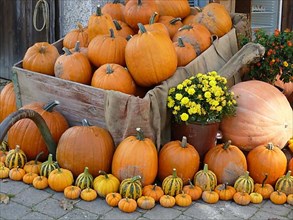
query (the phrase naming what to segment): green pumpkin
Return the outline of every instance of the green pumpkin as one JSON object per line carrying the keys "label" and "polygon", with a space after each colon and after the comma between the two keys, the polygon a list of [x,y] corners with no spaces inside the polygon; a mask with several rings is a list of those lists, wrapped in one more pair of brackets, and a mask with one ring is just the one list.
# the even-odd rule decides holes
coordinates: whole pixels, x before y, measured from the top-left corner
{"label": "green pumpkin", "polygon": [[291,170],[288,170],[287,174],[282,176],[283,177],[278,178],[278,179],[275,185],[275,190],[278,191],[284,192],[288,197],[289,194],[293,194],[293,176],[291,176]]}
{"label": "green pumpkin", "polygon": [[58,167],[58,166],[57,162],[52,160],[52,154],[49,154],[48,156],[48,160],[42,163],[40,170],[40,176],[44,176],[48,178],[50,173],[55,169],[59,168]]}
{"label": "green pumpkin", "polygon": [[87,188],[91,188],[93,183],[93,176],[89,173],[88,168],[89,167],[85,167],[84,172],[78,175],[77,179],[76,177],[75,185],[79,187],[81,190]]}
{"label": "green pumpkin", "polygon": [[16,167],[23,168],[27,161],[27,158],[25,154],[20,148],[21,147],[17,145],[15,149],[10,150],[7,155],[5,161],[5,166],[9,168],[9,169],[16,168]]}
{"label": "green pumpkin", "polygon": [[249,194],[253,192],[254,190],[254,180],[249,176],[249,172],[247,170],[245,174],[238,177],[234,184],[234,188],[235,188],[237,192],[245,192]]}
{"label": "green pumpkin", "polygon": [[197,172],[194,177],[194,185],[198,186],[204,191],[214,190],[217,185],[217,178],[214,172],[208,169],[208,164],[204,164],[204,165],[203,169]]}
{"label": "green pumpkin", "polygon": [[162,189],[163,189],[165,195],[174,196],[182,192],[183,184],[183,179],[177,176],[177,172],[175,168],[174,167],[172,175],[170,175],[164,178],[162,185]]}
{"label": "green pumpkin", "polygon": [[135,200],[142,196],[142,189],[141,176],[138,175],[131,178],[127,178],[125,179],[121,182],[119,190],[122,197],[125,198],[131,198]]}

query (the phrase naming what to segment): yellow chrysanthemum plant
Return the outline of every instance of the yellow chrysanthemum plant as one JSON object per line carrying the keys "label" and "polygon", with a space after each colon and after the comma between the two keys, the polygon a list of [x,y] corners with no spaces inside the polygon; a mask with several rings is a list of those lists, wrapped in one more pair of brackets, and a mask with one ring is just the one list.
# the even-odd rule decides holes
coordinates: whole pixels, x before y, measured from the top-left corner
{"label": "yellow chrysanthemum plant", "polygon": [[227,78],[220,76],[216,71],[212,71],[205,74],[199,73],[186,79],[175,87],[170,88],[168,94],[167,106],[172,112],[174,121],[178,123],[196,123],[205,124],[219,122],[225,117],[235,115],[236,111],[237,103],[233,93],[227,88]]}

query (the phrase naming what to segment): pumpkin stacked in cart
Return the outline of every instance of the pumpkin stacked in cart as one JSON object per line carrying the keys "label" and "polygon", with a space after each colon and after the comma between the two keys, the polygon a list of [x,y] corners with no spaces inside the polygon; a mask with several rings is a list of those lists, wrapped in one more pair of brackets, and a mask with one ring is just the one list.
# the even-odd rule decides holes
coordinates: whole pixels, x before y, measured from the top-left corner
{"label": "pumpkin stacked in cart", "polygon": [[1,122],[10,114],[16,111],[17,109],[16,102],[16,98],[14,90],[14,86],[12,82],[8,83],[8,85],[7,83],[1,91],[0,96],[0,122]]}

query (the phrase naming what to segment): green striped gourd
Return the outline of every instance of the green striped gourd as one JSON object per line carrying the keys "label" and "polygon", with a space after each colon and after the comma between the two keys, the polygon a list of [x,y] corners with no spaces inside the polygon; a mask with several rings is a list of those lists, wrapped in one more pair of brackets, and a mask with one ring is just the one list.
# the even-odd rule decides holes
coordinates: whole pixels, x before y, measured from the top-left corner
{"label": "green striped gourd", "polygon": [[135,200],[142,196],[142,189],[141,176],[138,175],[131,178],[127,178],[125,179],[121,182],[119,190],[122,197],[125,198],[131,198]]}
{"label": "green striped gourd", "polygon": [[85,167],[84,172],[78,175],[77,179],[76,177],[75,185],[79,187],[81,190],[87,188],[91,188],[93,183],[93,177],[89,172],[88,167]]}
{"label": "green striped gourd", "polygon": [[182,192],[183,186],[183,182],[182,178],[181,178],[177,176],[177,172],[175,168],[173,168],[173,174],[166,177],[165,177],[162,183],[162,188],[164,192],[165,195],[174,196]]}
{"label": "green striped gourd", "polygon": [[5,166],[9,168],[9,169],[16,168],[16,167],[23,168],[27,161],[27,158],[25,153],[21,150],[19,144],[18,146],[17,144],[15,149],[11,149],[8,153],[5,160]]}
{"label": "green striped gourd", "polygon": [[7,151],[8,147],[8,145],[7,141],[2,141],[0,145],[0,151]]}
{"label": "green striped gourd", "polygon": [[197,172],[194,177],[194,185],[198,186],[204,191],[214,190],[217,185],[217,178],[214,172],[208,169],[208,164],[204,164],[204,165],[203,169]]}
{"label": "green striped gourd", "polygon": [[50,173],[55,169],[59,168],[58,167],[58,165],[56,161],[53,161],[52,156],[52,154],[49,154],[48,156],[48,160],[42,163],[40,170],[40,176],[44,176],[48,178]]}
{"label": "green striped gourd", "polygon": [[278,179],[275,185],[275,191],[279,191],[283,192],[288,196],[289,194],[293,194],[293,176],[291,176],[291,170],[288,170],[287,174],[280,177]]}
{"label": "green striped gourd", "polygon": [[253,192],[254,190],[254,181],[249,175],[249,171],[245,171],[247,172],[245,174],[238,177],[234,184],[234,188],[235,188],[237,192],[245,192],[249,194]]}

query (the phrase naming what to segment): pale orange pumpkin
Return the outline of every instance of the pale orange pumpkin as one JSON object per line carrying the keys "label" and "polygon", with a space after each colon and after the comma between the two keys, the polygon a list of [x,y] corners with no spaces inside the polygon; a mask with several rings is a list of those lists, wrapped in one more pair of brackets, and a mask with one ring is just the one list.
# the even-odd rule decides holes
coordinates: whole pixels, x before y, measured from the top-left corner
{"label": "pale orange pumpkin", "polygon": [[16,111],[17,109],[16,100],[16,96],[14,90],[14,86],[12,82],[6,84],[1,91],[0,96],[0,122],[1,122],[10,114]]}

